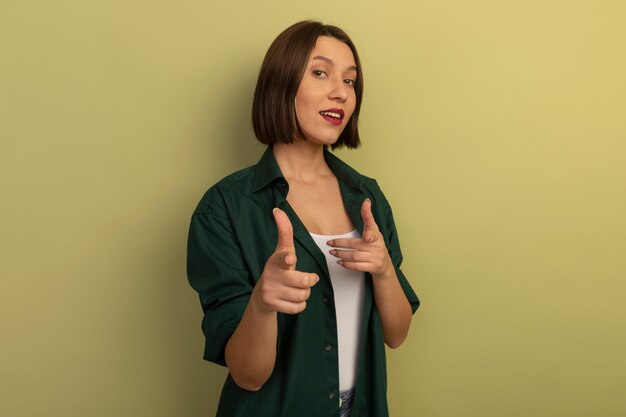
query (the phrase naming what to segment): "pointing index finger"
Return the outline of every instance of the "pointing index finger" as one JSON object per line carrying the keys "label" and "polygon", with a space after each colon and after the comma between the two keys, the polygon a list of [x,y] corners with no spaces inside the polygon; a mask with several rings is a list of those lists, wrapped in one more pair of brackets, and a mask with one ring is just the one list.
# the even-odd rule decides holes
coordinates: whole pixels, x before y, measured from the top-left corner
{"label": "pointing index finger", "polygon": [[354,238],[339,238],[331,240],[326,242],[328,246],[339,248],[348,249],[360,249],[362,243],[362,239]]}

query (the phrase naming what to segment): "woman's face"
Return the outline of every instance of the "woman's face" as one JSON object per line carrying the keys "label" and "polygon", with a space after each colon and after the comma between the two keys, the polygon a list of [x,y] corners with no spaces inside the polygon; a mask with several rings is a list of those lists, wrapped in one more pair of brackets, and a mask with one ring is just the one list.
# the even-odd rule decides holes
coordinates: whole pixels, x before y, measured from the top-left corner
{"label": "woman's face", "polygon": [[356,103],[356,98],[354,86],[357,75],[357,70],[353,54],[348,45],[332,37],[322,36],[317,39],[316,44],[310,55],[305,72],[298,89],[296,96],[296,113],[301,126],[309,141],[324,145],[330,145],[336,142],[339,136],[347,124],[354,111]]}

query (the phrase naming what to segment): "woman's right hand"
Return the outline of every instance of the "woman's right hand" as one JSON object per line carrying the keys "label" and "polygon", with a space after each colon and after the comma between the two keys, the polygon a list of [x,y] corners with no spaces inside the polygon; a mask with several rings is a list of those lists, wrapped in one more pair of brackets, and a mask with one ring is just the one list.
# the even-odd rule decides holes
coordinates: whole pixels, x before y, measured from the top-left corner
{"label": "woman's right hand", "polygon": [[252,293],[252,300],[257,308],[264,312],[278,312],[290,314],[296,314],[302,312],[306,307],[306,301],[309,297],[311,289],[319,280],[318,274],[296,271],[295,266],[297,261],[293,239],[293,229],[289,218],[282,210],[275,208],[273,212],[278,232],[278,241],[275,251],[266,262],[263,272]]}

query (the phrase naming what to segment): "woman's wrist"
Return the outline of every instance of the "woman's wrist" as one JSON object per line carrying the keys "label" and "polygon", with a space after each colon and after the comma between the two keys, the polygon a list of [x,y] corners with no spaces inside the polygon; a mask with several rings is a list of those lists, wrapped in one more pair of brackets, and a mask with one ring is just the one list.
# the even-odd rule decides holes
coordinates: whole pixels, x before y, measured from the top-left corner
{"label": "woman's wrist", "polygon": [[248,304],[248,308],[249,312],[253,315],[255,319],[264,319],[271,318],[276,316],[276,310],[268,309],[260,298],[260,294],[258,292],[256,288],[252,293]]}
{"label": "woman's wrist", "polygon": [[395,269],[393,265],[388,255],[385,262],[386,266],[376,273],[372,273],[373,279],[381,281],[390,281],[397,280],[397,276],[395,272]]}

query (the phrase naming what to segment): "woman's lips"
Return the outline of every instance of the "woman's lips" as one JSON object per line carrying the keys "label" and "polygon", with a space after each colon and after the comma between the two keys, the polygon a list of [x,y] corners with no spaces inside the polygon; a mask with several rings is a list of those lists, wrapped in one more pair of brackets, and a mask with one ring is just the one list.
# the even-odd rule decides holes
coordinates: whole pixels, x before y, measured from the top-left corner
{"label": "woman's lips", "polygon": [[325,119],[325,120],[334,125],[338,126],[342,124],[342,119],[337,118],[323,114],[320,115]]}
{"label": "woman's lips", "polygon": [[341,125],[344,117],[344,112],[342,109],[333,108],[321,111],[320,114],[325,120],[332,124],[337,126]]}

